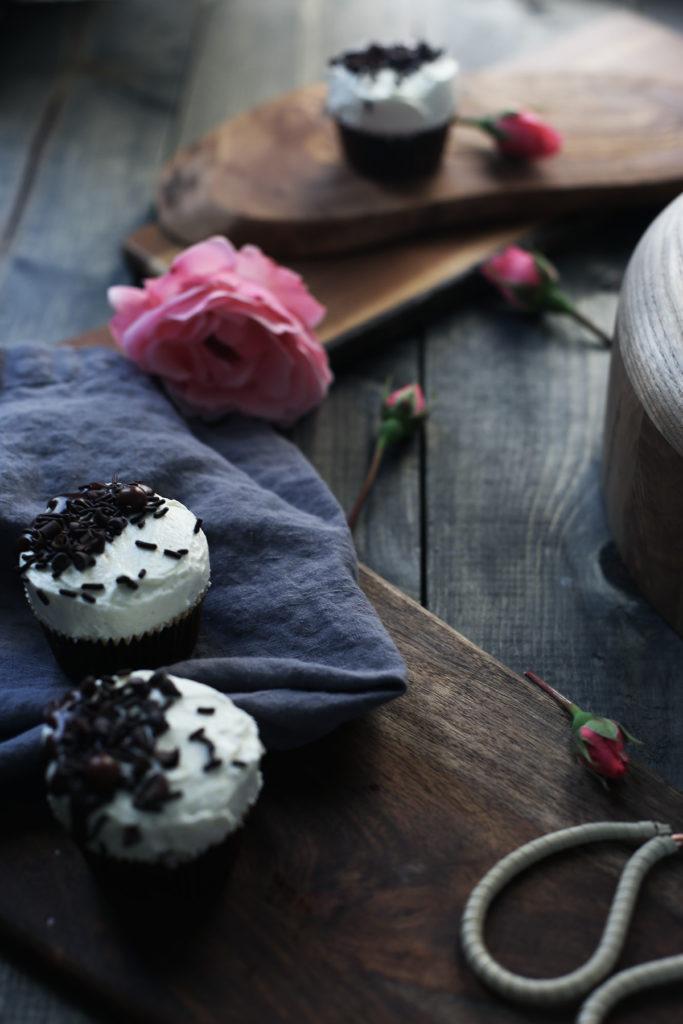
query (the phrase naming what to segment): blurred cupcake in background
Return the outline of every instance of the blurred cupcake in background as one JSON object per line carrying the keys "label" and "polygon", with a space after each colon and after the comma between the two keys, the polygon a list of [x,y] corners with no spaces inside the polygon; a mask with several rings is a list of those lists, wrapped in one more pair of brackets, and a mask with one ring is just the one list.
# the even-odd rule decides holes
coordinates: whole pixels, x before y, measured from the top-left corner
{"label": "blurred cupcake in background", "polygon": [[455,115],[458,65],[444,50],[420,42],[414,45],[372,43],[365,48],[346,52],[329,60],[327,72],[328,93],[327,111],[337,124],[344,153],[351,166],[361,175],[381,181],[418,181],[434,174],[440,165],[450,125]]}

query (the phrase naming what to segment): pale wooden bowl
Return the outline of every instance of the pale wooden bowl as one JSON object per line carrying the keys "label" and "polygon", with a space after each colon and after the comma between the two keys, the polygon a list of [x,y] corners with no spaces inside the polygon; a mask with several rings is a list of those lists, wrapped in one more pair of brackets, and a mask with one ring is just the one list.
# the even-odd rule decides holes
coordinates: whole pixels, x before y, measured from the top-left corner
{"label": "pale wooden bowl", "polygon": [[603,454],[603,490],[609,526],[624,563],[644,595],[674,630],[683,636],[683,194],[664,209],[642,237],[629,262],[620,296],[608,389]]}

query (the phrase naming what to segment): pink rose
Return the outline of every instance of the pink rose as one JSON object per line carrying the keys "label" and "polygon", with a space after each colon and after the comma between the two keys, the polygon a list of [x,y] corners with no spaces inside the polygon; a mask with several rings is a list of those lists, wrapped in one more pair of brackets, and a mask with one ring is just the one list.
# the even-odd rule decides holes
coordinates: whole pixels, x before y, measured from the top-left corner
{"label": "pink rose", "polygon": [[410,436],[428,416],[429,412],[423,391],[419,383],[415,382],[404,386],[387,395],[383,400],[381,414],[380,442],[386,444],[394,444]]}
{"label": "pink rose", "polygon": [[505,113],[494,120],[493,131],[500,151],[510,156],[528,159],[543,158],[557,153],[561,148],[563,140],[562,135],[532,112],[523,110],[522,111]]}
{"label": "pink rose", "polygon": [[[481,274],[496,286],[508,301],[517,308],[527,308],[529,304],[526,300],[527,294],[543,288],[546,283],[546,278],[533,253],[515,246],[511,245],[485,262],[481,267]],[[520,295],[519,289],[523,290]]]}
{"label": "pink rose", "polygon": [[215,236],[188,248],[175,259],[169,271],[157,278],[144,280],[142,288],[115,285],[107,294],[115,313],[110,323],[111,332],[123,351],[144,371],[157,375],[184,412],[213,420],[233,411],[261,417],[286,428],[324,399],[332,379],[327,354],[312,329],[319,323],[325,312],[297,274],[275,263],[254,246],[247,245],[238,251],[225,237]]}
{"label": "pink rose", "polygon": [[[625,739],[619,724],[611,720],[596,718],[579,727],[578,757],[582,764],[594,773],[613,780],[618,780],[624,777],[628,771],[629,759],[625,749]],[[609,735],[604,734],[609,726],[611,731]]]}
{"label": "pink rose", "polygon": [[422,389],[419,383],[413,383],[404,386],[391,393],[385,400],[384,405],[389,408],[400,406],[405,407],[412,418],[420,418],[426,413],[426,400]]}

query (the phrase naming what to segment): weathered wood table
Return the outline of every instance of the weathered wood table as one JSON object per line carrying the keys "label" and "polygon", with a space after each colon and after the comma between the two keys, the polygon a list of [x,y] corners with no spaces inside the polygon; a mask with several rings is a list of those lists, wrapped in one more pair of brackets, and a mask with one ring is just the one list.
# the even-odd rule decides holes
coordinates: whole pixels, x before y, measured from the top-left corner
{"label": "weathered wood table", "polygon": [[[605,523],[600,491],[600,448],[609,355],[574,324],[555,317],[532,321],[510,313],[479,278],[471,278],[444,292],[419,312],[368,335],[337,368],[337,379],[328,401],[293,434],[345,508],[351,507],[367,467],[374,440],[381,392],[388,377],[397,385],[418,379],[435,405],[424,435],[388,456],[355,532],[360,561],[514,672],[533,668],[582,705],[624,721],[644,742],[638,757],[675,787],[683,787],[681,658],[683,643],[641,598],[622,567]],[[422,36],[445,44],[471,69],[541,47],[564,32],[623,5],[579,0],[544,4],[514,0],[435,0],[423,4],[349,0],[342,5],[290,0],[230,0],[191,4],[184,0],[113,0],[109,3],[7,4],[2,9],[0,119],[2,232],[0,244],[0,337],[4,346],[31,339],[55,344],[107,320],[106,287],[132,279],[121,253],[121,241],[151,219],[155,173],[178,147],[261,100],[319,79],[327,56],[371,35]],[[652,206],[564,222],[553,234],[549,251],[573,300],[610,332],[621,279],[632,248],[659,208]],[[108,1020],[103,998],[89,1001],[17,956],[6,942],[0,967],[0,1018],[11,1022]],[[624,5],[683,30],[683,12],[675,0]],[[440,1020],[445,1005],[423,996],[413,1019]],[[401,610],[369,576],[365,583],[389,616]],[[401,635],[416,672],[427,649]],[[562,720],[549,708],[549,728],[562,743]],[[545,705],[525,695],[516,713],[528,702],[538,721]],[[552,825],[552,815],[539,811],[530,829]],[[560,804],[567,794],[550,786],[544,797]],[[362,742],[372,723],[351,734],[350,745]],[[377,734],[394,743],[390,717]],[[330,756],[339,769],[342,748],[338,739]],[[583,776],[576,792],[595,795]],[[642,1005],[631,1019],[651,1021]],[[446,983],[434,967],[434,989]],[[515,677],[494,672],[499,684]],[[274,894],[284,905],[291,894]]]}

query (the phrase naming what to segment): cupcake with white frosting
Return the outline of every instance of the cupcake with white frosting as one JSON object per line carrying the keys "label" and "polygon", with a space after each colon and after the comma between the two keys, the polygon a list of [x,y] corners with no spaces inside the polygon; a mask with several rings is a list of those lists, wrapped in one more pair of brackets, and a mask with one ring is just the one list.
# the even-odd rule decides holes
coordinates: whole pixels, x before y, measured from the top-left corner
{"label": "cupcake with white frosting", "polygon": [[19,568],[28,602],[46,634],[57,661],[70,678],[79,679],[88,674],[107,673],[138,667],[154,668],[188,658],[197,639],[202,605],[211,578],[208,548],[201,521],[180,502],[158,495],[145,483],[91,483],[53,498],[19,539]]}
{"label": "cupcake with white frosting", "polygon": [[87,678],[48,709],[43,741],[47,761],[46,778],[48,802],[54,814],[85,851],[116,861],[173,868],[190,862],[237,832],[263,786],[259,764],[263,753],[255,720],[221,693],[208,686],[161,672],[142,671],[119,677]]}
{"label": "cupcake with white frosting", "polygon": [[421,42],[413,46],[399,45],[386,46],[374,43],[365,48],[344,53],[329,62],[327,74],[328,91],[327,110],[336,122],[345,154],[350,164],[361,174],[380,180],[418,180],[433,174],[438,168],[456,105],[455,87],[458,71],[458,64],[443,51]]}

